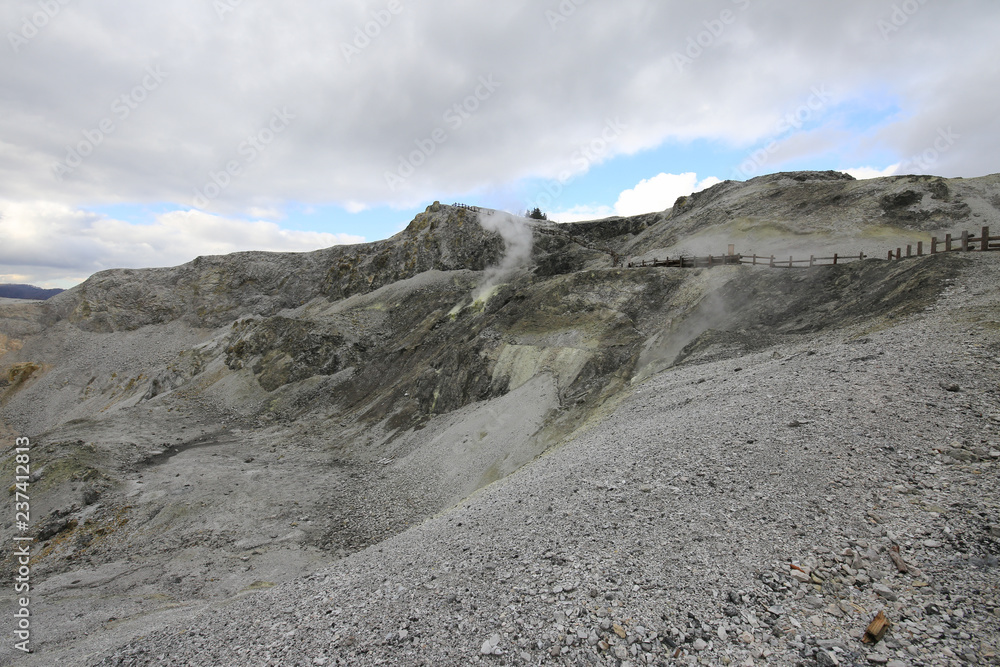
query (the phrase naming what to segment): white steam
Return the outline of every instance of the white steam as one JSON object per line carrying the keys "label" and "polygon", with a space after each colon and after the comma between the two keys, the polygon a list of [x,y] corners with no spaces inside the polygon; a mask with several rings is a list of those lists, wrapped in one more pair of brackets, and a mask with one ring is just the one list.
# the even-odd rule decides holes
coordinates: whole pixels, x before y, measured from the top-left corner
{"label": "white steam", "polygon": [[499,265],[489,267],[485,270],[482,284],[477,288],[473,301],[475,302],[488,297],[491,290],[513,272],[529,263],[533,244],[532,231],[526,219],[501,211],[491,211],[483,210],[479,216],[480,224],[484,229],[498,233],[505,242],[505,255]]}

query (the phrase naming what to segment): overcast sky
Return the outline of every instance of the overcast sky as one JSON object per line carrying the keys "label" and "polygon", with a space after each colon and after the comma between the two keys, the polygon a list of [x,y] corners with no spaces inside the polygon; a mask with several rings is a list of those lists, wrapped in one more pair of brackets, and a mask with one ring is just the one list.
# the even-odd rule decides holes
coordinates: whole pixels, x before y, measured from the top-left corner
{"label": "overcast sky", "polygon": [[905,172],[971,177],[1000,171],[1000,50],[1000,4],[994,0],[838,0],[720,0],[700,2],[617,0],[506,0],[502,2],[186,0],[143,4],[107,0],[5,0],[0,12],[0,281],[67,287],[104,268],[175,265],[202,255],[245,249],[302,250],[389,237],[432,201],[461,201],[519,212],[537,205],[559,221],[663,210],[677,197],[716,182],[793,169],[839,169],[863,176]]}

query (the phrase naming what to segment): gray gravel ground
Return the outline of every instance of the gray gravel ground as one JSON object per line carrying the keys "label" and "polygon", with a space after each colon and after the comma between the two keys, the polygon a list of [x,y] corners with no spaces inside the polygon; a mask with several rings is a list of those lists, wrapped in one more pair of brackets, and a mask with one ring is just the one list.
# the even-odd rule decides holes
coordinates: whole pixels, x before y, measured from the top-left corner
{"label": "gray gravel ground", "polygon": [[[607,417],[572,441],[438,516],[301,580],[240,597],[130,643],[81,660],[92,665],[754,665],[941,665],[996,664],[1000,638],[1000,519],[997,488],[1000,358],[1000,253],[973,253],[939,303],[909,318],[826,332],[737,359],[698,364],[696,359],[642,381]],[[893,624],[884,639],[873,647],[860,642],[864,629],[880,609]],[[889,556],[896,545],[906,573]]]}

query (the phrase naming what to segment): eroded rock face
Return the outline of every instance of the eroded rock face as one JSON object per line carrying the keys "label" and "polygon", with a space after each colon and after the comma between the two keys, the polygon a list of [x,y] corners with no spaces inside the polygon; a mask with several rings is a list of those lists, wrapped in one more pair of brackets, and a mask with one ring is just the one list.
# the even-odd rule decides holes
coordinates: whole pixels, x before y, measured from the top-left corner
{"label": "eroded rock face", "polygon": [[441,207],[418,215],[404,231],[385,241],[348,246],[338,246],[309,253],[243,252],[225,256],[200,257],[180,267],[164,269],[118,269],[99,272],[79,286],[50,299],[45,305],[47,324],[66,319],[83,330],[99,332],[131,330],[181,319],[193,326],[217,327],[249,315],[269,316],[284,308],[293,308],[319,295],[335,300],[370,291],[427,271],[481,270],[500,261],[505,248],[499,235],[482,230],[474,212],[452,207]]}

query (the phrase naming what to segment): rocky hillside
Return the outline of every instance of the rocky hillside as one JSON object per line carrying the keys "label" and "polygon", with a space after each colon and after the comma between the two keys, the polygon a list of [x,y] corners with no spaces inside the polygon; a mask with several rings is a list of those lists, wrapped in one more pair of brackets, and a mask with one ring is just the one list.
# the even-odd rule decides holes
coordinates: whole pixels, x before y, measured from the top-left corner
{"label": "rocky hillside", "polygon": [[929,241],[933,231],[976,230],[994,220],[1000,207],[1000,179],[995,175],[972,179],[946,179],[930,176],[901,176],[858,181],[840,172],[797,172],[766,175],[747,182],[727,181],[679,200],[665,212],[641,217],[651,230],[623,248],[628,254],[638,256],[681,249],[701,254],[725,252],[724,242],[736,244],[738,252],[767,255],[802,250],[808,253],[820,238],[824,248],[846,254],[864,253],[877,258],[900,242]]}
{"label": "rocky hillside", "polygon": [[[968,180],[906,177],[860,181],[835,173],[794,173],[719,184],[658,214],[566,225],[434,204],[390,240],[300,254],[252,253],[200,258],[176,268],[105,271],[43,303],[0,302],[0,400],[6,469],[13,470],[13,435],[31,437],[35,597],[36,651],[66,663],[150,664],[162,652],[179,664],[284,664],[471,663],[496,633],[500,662],[571,664],[590,659],[643,660],[664,654],[665,637],[686,655],[696,655],[695,641],[724,641],[678,627],[636,630],[625,604],[653,605],[653,589],[706,609],[708,598],[680,594],[702,580],[672,575],[647,588],[674,537],[724,534],[735,526],[694,494],[667,492],[712,480],[708,495],[739,486],[737,469],[753,470],[768,483],[753,482],[806,532],[782,558],[803,558],[824,522],[803,525],[777,490],[805,483],[811,455],[779,456],[772,422],[812,424],[821,405],[841,399],[807,382],[811,407],[791,410],[792,373],[809,373],[806,359],[828,345],[840,345],[822,373],[844,373],[863,356],[886,368],[908,362],[913,345],[855,342],[894,340],[920,323],[927,339],[964,347],[966,333],[943,329],[927,314],[947,306],[953,286],[995,275],[992,253],[859,262],[791,271],[739,265],[701,269],[623,268],[629,260],[685,252],[723,252],[729,242],[742,252],[883,253],[878,249],[991,224],[1000,234],[1000,176]],[[351,608],[317,655],[250,646],[236,634],[259,624],[292,632]],[[838,535],[865,560],[882,558],[863,518],[881,482],[877,474],[863,495],[828,493],[846,506]],[[796,444],[824,452],[860,447],[856,432],[876,429],[870,417],[840,404],[830,415],[844,423]],[[198,640],[175,639],[200,611],[214,616],[243,599],[266,612],[213,626],[210,642],[224,653],[198,657]],[[732,578],[735,608],[760,615],[749,579],[780,554],[734,547],[739,565]],[[508,614],[494,605],[509,587],[548,590],[562,580],[577,582],[535,600],[549,605]],[[385,616],[375,636],[356,625],[388,599],[420,601],[419,621]],[[983,352],[995,344],[995,307],[980,299],[967,312]],[[970,399],[978,413],[958,442],[990,452],[987,408]],[[274,620],[290,595],[325,601],[314,619]],[[549,583],[512,582],[503,559],[517,556]],[[874,373],[855,377],[841,390],[886,400]],[[566,634],[592,601],[609,620],[580,625],[578,641]],[[767,534],[768,515],[753,510],[738,535]],[[676,519],[706,512],[719,524],[692,532]],[[905,467],[886,468],[866,450],[865,464],[878,474],[906,475]],[[851,472],[824,457],[815,469],[839,478]],[[996,544],[984,538],[963,553],[986,558]],[[119,651],[134,636],[170,626],[156,638]],[[509,547],[483,552],[501,534],[513,536]],[[387,572],[405,573],[406,579],[383,592]],[[920,424],[940,440],[947,428]],[[310,582],[338,582],[324,594]],[[736,386],[699,386],[706,377]],[[690,470],[682,484],[668,470]],[[906,448],[917,432],[902,426]],[[726,403],[739,394],[743,413]]]}

